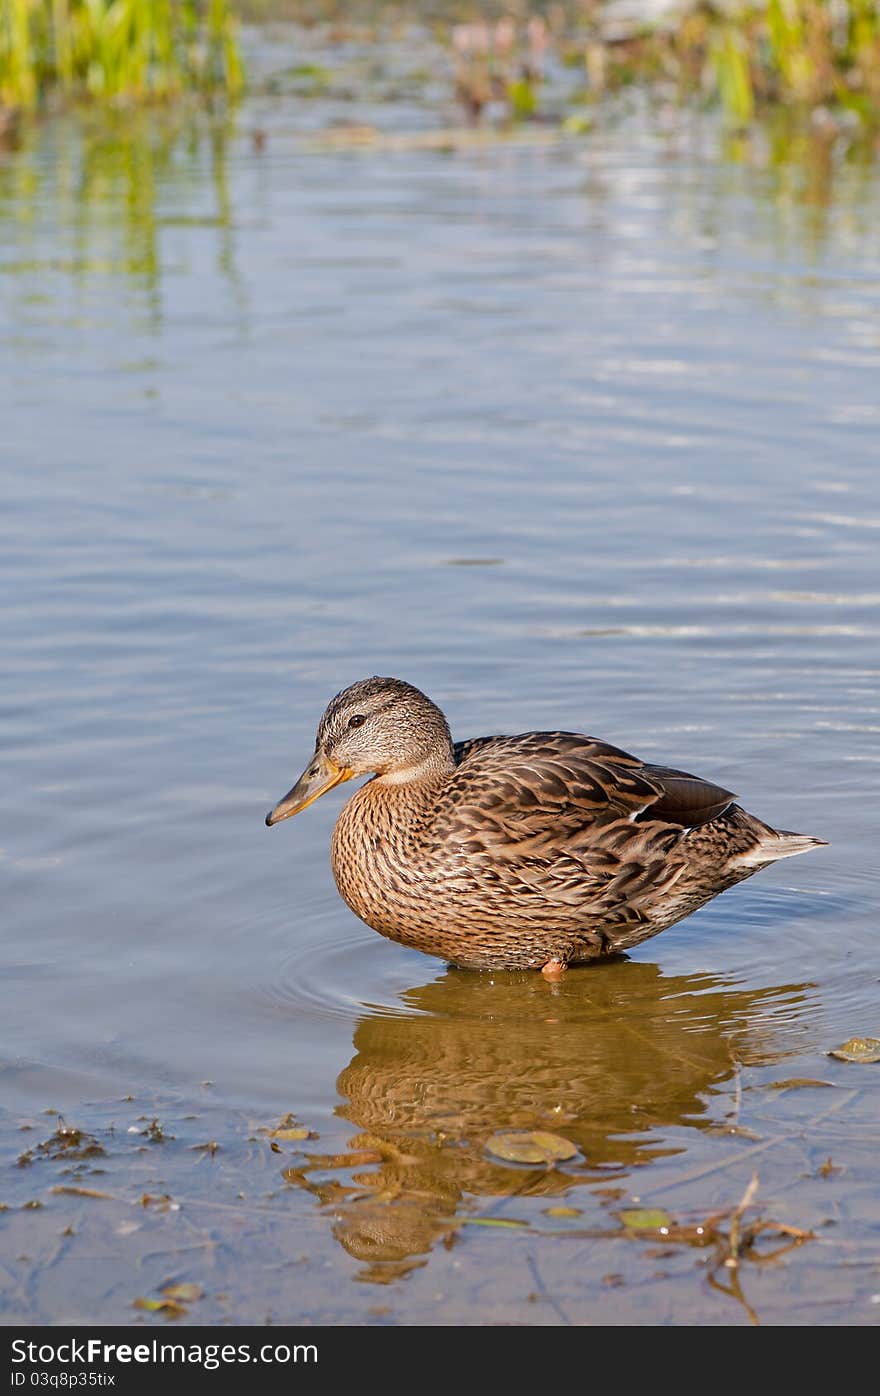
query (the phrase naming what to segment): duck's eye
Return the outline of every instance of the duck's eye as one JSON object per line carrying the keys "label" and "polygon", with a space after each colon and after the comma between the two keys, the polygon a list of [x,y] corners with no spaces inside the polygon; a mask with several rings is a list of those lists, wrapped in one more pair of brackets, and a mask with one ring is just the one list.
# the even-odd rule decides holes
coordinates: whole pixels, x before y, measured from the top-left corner
{"label": "duck's eye", "polygon": [[353,715],[348,722],[348,727],[352,729],[361,727],[366,720],[365,715]]}

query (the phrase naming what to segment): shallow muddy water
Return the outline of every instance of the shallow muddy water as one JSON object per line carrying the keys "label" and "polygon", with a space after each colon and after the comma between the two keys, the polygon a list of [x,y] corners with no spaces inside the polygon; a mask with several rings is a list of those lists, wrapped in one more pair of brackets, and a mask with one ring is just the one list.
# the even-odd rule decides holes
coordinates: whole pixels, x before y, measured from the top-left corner
{"label": "shallow muddy water", "polygon": [[[167,1312],[132,1308],[171,1281],[199,1286],[187,1317],[197,1323],[875,1323],[880,1312],[879,1066],[842,1063],[825,1052],[853,1034],[880,1036],[876,846],[880,649],[880,267],[878,175],[845,159],[780,162],[726,147],[717,130],[633,112],[604,117],[587,137],[448,144],[302,139],[339,115],[334,105],[256,100],[225,127],[176,127],[152,115],[111,125],[51,122],[0,155],[0,374],[2,378],[2,959],[0,1019],[0,1315],[3,1322],[166,1322]],[[828,838],[831,847],[765,871],[618,962],[571,972],[556,986],[530,974],[469,975],[382,940],[348,913],[333,887],[327,849],[342,790],[271,832],[262,817],[304,767],[326,699],[369,673],[396,674],[424,688],[446,711],[456,736],[555,727],[582,730],[723,784],[766,821]],[[555,1167],[505,1162],[486,1145],[509,1129],[553,1131],[577,1148]],[[757,1173],[751,1220],[773,1221],[736,1272],[722,1265],[728,1219]],[[408,130],[406,109],[347,105],[346,120]]]}

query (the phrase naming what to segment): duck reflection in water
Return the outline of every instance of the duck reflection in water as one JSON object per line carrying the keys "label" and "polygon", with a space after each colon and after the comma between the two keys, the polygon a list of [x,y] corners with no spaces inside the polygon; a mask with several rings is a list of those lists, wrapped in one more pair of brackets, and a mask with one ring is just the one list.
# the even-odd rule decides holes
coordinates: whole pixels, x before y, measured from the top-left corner
{"label": "duck reflection in water", "polygon": [[[750,990],[708,973],[666,977],[655,964],[622,961],[572,973],[553,989],[528,971],[491,977],[449,969],[433,981],[401,995],[405,1013],[369,1012],[359,1020],[354,1036],[355,1056],[338,1077],[339,1114],[358,1128],[348,1155],[320,1158],[285,1175],[333,1207],[335,1235],[347,1252],[367,1265],[358,1278],[386,1283],[415,1267],[482,1199],[537,1196],[559,1202],[575,1188],[613,1183],[637,1167],[688,1147],[669,1133],[684,1126],[698,1130],[718,1124],[710,1099],[733,1079],[738,1065],[767,1065],[794,1050],[799,1038],[798,1011],[809,986],[795,984]],[[504,1131],[550,1131],[577,1145],[578,1155],[567,1162],[529,1167],[495,1158],[486,1146],[492,1135]]]}

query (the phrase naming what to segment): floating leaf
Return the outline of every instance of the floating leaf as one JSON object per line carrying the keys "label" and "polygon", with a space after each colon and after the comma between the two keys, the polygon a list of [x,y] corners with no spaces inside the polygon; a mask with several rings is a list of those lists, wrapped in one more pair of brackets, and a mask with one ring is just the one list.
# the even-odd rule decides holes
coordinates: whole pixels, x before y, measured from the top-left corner
{"label": "floating leaf", "polygon": [[667,1212],[661,1209],[627,1209],[618,1213],[620,1219],[627,1228],[634,1230],[657,1230],[668,1229],[673,1225],[672,1220]]}
{"label": "floating leaf", "polygon": [[164,1297],[175,1302],[186,1303],[197,1301],[203,1297],[204,1291],[198,1283],[182,1282],[163,1286],[161,1292]]}
{"label": "floating leaf", "polygon": [[827,1053],[831,1057],[845,1061],[868,1063],[880,1062],[880,1039],[870,1038],[853,1037]]}
{"label": "floating leaf", "polygon": [[570,1159],[577,1155],[577,1146],[564,1137],[544,1131],[498,1133],[489,1138],[486,1147],[492,1154],[506,1161],[522,1163],[547,1164]]}
{"label": "floating leaf", "polygon": [[96,1199],[117,1200],[109,1193],[86,1187],[67,1185],[56,1185],[49,1190],[54,1194],[87,1197]]}
{"label": "floating leaf", "polygon": [[522,1228],[530,1226],[527,1221],[492,1218],[464,1218],[461,1223],[462,1225],[491,1227],[500,1228]]}
{"label": "floating leaf", "polygon": [[154,1300],[143,1297],[138,1297],[133,1302],[133,1307],[150,1312],[159,1312],[164,1313],[166,1317],[174,1319],[187,1315],[187,1309],[182,1305],[169,1298]]}
{"label": "floating leaf", "polygon": [[258,1133],[263,1134],[271,1140],[296,1141],[319,1138],[317,1134],[306,1126],[300,1124],[293,1112],[287,1112],[274,1128],[261,1128]]}
{"label": "floating leaf", "polygon": [[825,1080],[813,1078],[790,1078],[782,1080],[768,1083],[767,1088],[774,1090],[780,1090],[815,1087],[833,1087],[833,1083]]}
{"label": "floating leaf", "polygon": [[552,1206],[545,1209],[545,1215],[552,1217],[574,1218],[582,1215],[582,1209],[574,1207],[562,1206]]}
{"label": "floating leaf", "polygon": [[561,128],[564,133],[568,135],[581,135],[586,134],[592,131],[594,127],[594,122],[589,116],[579,113],[572,113],[563,120]]}

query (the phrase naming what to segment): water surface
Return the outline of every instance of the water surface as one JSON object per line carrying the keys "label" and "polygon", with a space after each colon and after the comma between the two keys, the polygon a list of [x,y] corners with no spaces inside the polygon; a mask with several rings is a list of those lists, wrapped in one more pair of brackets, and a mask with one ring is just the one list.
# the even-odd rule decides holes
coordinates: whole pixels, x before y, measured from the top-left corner
{"label": "water surface", "polygon": [[[855,1033],[880,1036],[875,859],[879,649],[880,184],[859,161],[729,149],[715,129],[609,113],[589,137],[427,147],[303,140],[338,111],[275,99],[212,126],[147,116],[111,124],[51,121],[0,155],[0,375],[2,379],[2,872],[4,903],[0,1016],[0,1305],[3,1322],[166,1321],[130,1306],[172,1278],[203,1287],[192,1321],[368,1323],[872,1323],[879,1313],[878,1067],[837,1063],[824,1052]],[[762,819],[830,839],[830,848],[764,872],[617,963],[570,973],[558,987],[530,975],[467,975],[379,939],[339,902],[328,867],[328,840],[344,791],[269,833],[262,817],[305,765],[323,705],[338,688],[373,672],[410,679],[443,705],[457,737],[545,726],[582,730],[728,786]],[[648,1205],[687,1225],[735,1206],[757,1172],[757,1214],[816,1235],[775,1262],[717,1271],[713,1249],[627,1234],[618,1212]],[[499,1162],[486,1140],[506,1128],[554,1130],[578,1146],[576,1158],[549,1169]],[[353,108],[346,118],[407,130],[406,109]],[[310,1138],[272,1140],[267,1133],[290,1113]]]}

